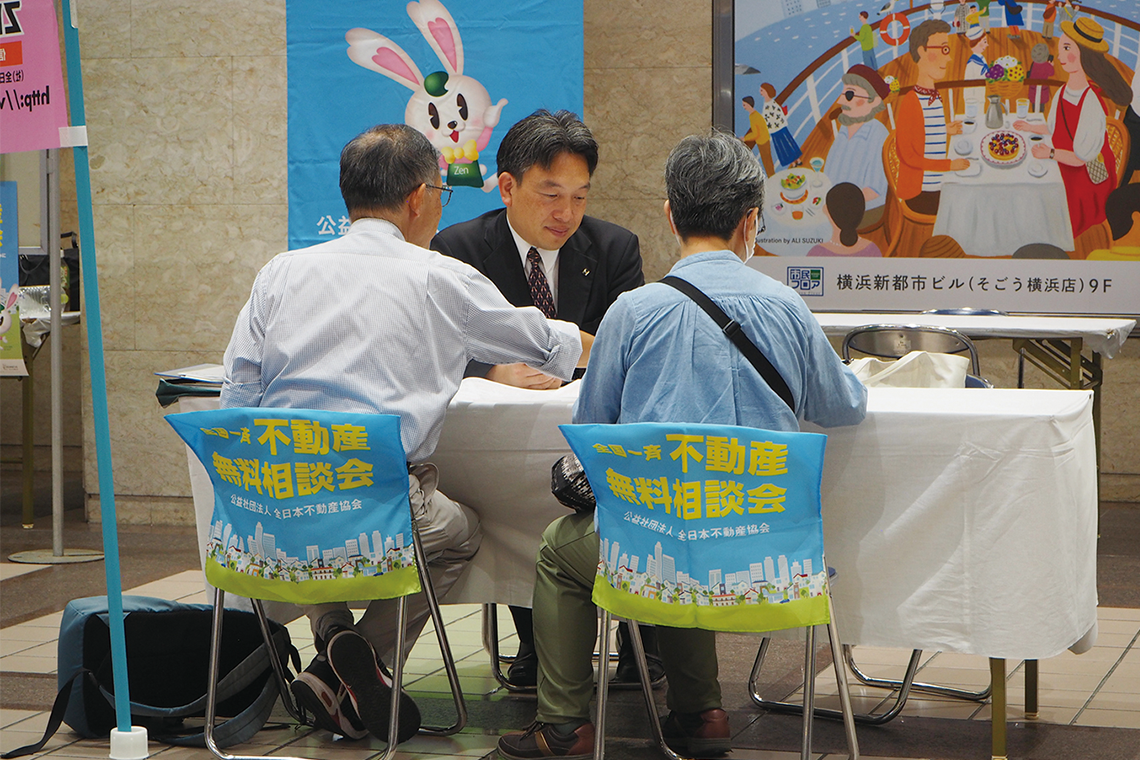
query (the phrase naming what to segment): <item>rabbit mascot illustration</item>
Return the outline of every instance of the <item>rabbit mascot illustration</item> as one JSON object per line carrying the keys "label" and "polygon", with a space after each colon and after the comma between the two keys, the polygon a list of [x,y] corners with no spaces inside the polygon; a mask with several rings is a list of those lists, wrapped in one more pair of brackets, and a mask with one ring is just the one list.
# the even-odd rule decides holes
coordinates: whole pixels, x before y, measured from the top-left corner
{"label": "rabbit mascot illustration", "polygon": [[344,35],[349,45],[347,54],[354,63],[383,75],[409,88],[413,93],[405,112],[405,123],[423,133],[441,152],[440,168],[450,186],[482,187],[486,193],[497,187],[497,176],[484,178],[485,168],[478,162],[479,154],[487,145],[507,100],[502,98],[494,106],[486,89],[480,82],[464,74],[464,49],[456,24],[447,9],[437,0],[423,0],[407,4],[408,14],[437,55],[445,70],[431,73],[425,77],[403,49],[385,36],[364,28],[353,28]]}
{"label": "rabbit mascot illustration", "polygon": [[15,322],[14,313],[14,307],[19,295],[19,291],[18,287],[13,287],[10,293],[0,287],[0,342],[7,344],[9,340],[5,334],[9,331]]}

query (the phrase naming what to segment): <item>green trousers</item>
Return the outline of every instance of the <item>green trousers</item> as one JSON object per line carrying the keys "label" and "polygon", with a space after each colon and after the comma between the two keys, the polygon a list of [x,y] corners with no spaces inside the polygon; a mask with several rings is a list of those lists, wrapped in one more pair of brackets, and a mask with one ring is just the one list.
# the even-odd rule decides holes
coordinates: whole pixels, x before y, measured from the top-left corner
{"label": "green trousers", "polygon": [[[591,515],[572,514],[558,519],[545,530],[536,563],[537,577],[534,594],[534,635],[539,664],[537,720],[551,724],[590,719],[589,703],[594,689],[592,655],[598,631],[597,611],[591,596],[599,555],[599,544]],[[722,706],[714,632],[698,629],[673,628],[657,626],[660,653],[668,680],[667,705],[673,711],[695,713]]]}

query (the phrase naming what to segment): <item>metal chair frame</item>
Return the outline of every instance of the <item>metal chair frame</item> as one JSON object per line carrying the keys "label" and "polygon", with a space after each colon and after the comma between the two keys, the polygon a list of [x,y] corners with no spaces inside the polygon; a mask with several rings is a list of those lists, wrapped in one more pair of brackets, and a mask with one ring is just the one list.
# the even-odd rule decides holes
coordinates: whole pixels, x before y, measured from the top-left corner
{"label": "metal chair frame", "polygon": [[[851,645],[842,645],[842,657],[838,656],[833,645],[833,657],[836,663],[845,662],[860,683],[873,687],[890,689],[898,692],[893,705],[881,713],[858,713],[853,716],[856,723],[867,725],[882,725],[892,720],[900,714],[912,691],[929,693],[952,698],[981,702],[989,698],[992,692],[992,686],[977,692],[914,681],[919,666],[922,650],[913,650],[902,679],[877,679],[864,674],[855,663]],[[765,699],[759,694],[758,679],[771,639],[764,637],[748,682],[749,695],[754,704],[774,712],[797,714],[802,714],[805,707],[797,704]],[[838,719],[844,717],[842,712],[827,708],[815,708],[814,714],[819,718]]]}
{"label": "metal chair frame", "polygon": [[[813,757],[812,746],[813,723],[812,716],[831,717],[823,712],[833,713],[844,721],[849,756],[850,760],[856,760],[860,757],[855,726],[858,717],[853,712],[849,690],[842,664],[841,645],[829,591],[828,598],[830,621],[827,625],[842,711],[826,711],[814,707],[815,657],[815,626],[806,626],[803,703],[795,708],[803,715],[802,726],[801,760],[809,760]],[[637,621],[631,619],[629,627],[632,643],[654,740],[669,760],[688,760],[667,745],[650,685],[647,661]],[[605,719],[608,690],[608,682],[605,660],[600,660],[598,666],[597,713],[595,724],[594,760],[604,760]],[[611,622],[614,616],[607,610],[603,610],[601,634],[601,650],[606,651],[610,646]],[[751,693],[755,694],[754,680],[759,668],[755,665],[749,684]],[[761,653],[766,651],[769,639],[765,636],[761,648]],[[763,706],[782,704],[765,702]]]}
{"label": "metal chair frame", "polygon": [[947,328],[913,324],[877,324],[857,328],[845,334],[841,348],[841,355],[844,361],[849,361],[851,348],[869,356],[899,359],[911,350],[924,350],[940,353],[957,353],[968,352],[971,363],[971,375],[980,376],[980,368],[977,350],[972,340],[958,331]]}
{"label": "metal chair frame", "polygon": [[[515,685],[509,682],[501,667],[502,663],[512,663],[516,658],[512,655],[505,655],[500,652],[498,628],[497,605],[493,603],[485,603],[483,607],[482,626],[481,631],[483,647],[490,654],[492,673],[496,680],[504,689],[513,694],[520,695],[532,695],[536,693],[536,687]],[[610,652],[608,662],[615,662],[619,659],[617,653]],[[594,654],[595,658],[601,658],[600,651]]]}
{"label": "metal chair frame", "polygon": [[[424,735],[445,736],[459,732],[466,726],[468,714],[428,566],[418,530],[413,519],[413,543],[422,589],[427,598],[428,604],[456,709],[457,720],[450,726],[422,726],[418,732]],[[272,756],[227,754],[218,746],[214,734],[219,653],[221,640],[225,592],[217,587],[215,593],[204,734],[206,747],[220,760],[303,760],[307,759],[276,755]],[[407,596],[401,596],[397,606],[397,629],[394,660],[392,669],[393,693],[398,695],[402,687],[407,623]],[[309,725],[303,713],[293,701],[288,686],[288,678],[278,658],[272,655],[271,660],[283,702],[290,716],[302,724]],[[388,729],[389,743],[378,760],[390,760],[396,751],[399,720],[399,697],[391,700]],[[253,599],[253,603],[267,647],[274,652],[268,623],[261,600]]]}

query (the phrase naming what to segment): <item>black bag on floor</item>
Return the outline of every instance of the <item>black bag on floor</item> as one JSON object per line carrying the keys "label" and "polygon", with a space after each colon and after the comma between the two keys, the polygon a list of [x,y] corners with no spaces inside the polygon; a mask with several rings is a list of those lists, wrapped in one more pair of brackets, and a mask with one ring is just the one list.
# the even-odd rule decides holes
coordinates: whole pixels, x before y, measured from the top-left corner
{"label": "black bag on floor", "polygon": [[[208,605],[188,605],[151,597],[123,596],[123,607],[132,725],[147,727],[149,737],[174,745],[204,747],[201,721],[191,728],[183,724],[186,719],[204,717],[213,609]],[[44,737],[36,744],[6,752],[3,759],[37,753],[64,721],[84,738],[107,737],[116,724],[107,597],[91,597],[70,601],[63,612],[58,643],[58,693]],[[250,740],[265,724],[280,693],[255,614],[236,610],[225,610],[220,655],[217,716],[229,718],[216,726],[215,737],[220,747],[230,746]],[[287,675],[290,658],[299,672],[299,657],[283,625],[269,621],[277,656]]]}

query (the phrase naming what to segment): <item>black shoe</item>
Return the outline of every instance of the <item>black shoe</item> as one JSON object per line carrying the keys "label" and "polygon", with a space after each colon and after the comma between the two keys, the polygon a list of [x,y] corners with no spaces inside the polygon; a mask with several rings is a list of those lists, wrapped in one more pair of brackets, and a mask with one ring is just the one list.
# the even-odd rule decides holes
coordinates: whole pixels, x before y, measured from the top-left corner
{"label": "black shoe", "polygon": [[[346,688],[352,705],[363,724],[369,732],[385,741],[389,740],[388,727],[392,693],[392,678],[378,660],[370,643],[356,631],[344,630],[329,638],[326,655],[333,671]],[[422,723],[418,707],[406,692],[401,691],[396,743],[403,742],[415,735]]]}
{"label": "black shoe", "polygon": [[536,760],[540,758],[562,758],[566,760],[587,760],[593,757],[595,731],[592,723],[587,722],[570,734],[562,734],[551,724],[536,722],[523,731],[505,734],[498,740],[498,753],[509,760]]}
{"label": "black shoe", "polygon": [[538,661],[536,654],[533,650],[527,653],[520,653],[513,661],[508,669],[506,677],[511,686],[535,688],[537,684]]}
{"label": "black shoe", "polygon": [[[609,688],[617,690],[632,690],[642,688],[635,655],[630,651],[627,656],[625,652],[619,652],[618,665],[613,676],[610,681]],[[650,654],[646,654],[647,663],[651,687],[655,689],[663,685],[666,679],[665,671],[660,657]]]}
{"label": "black shoe", "polygon": [[677,752],[683,753],[690,757],[706,758],[723,755],[731,751],[731,733],[729,728],[727,712],[719,708],[714,708],[698,713],[684,713],[672,711],[663,722],[662,731],[667,744]]}
{"label": "black shoe", "polygon": [[337,677],[323,652],[290,684],[290,689],[298,705],[313,716],[313,725],[350,739],[359,739],[367,736],[368,732],[353,708],[346,688]]}

